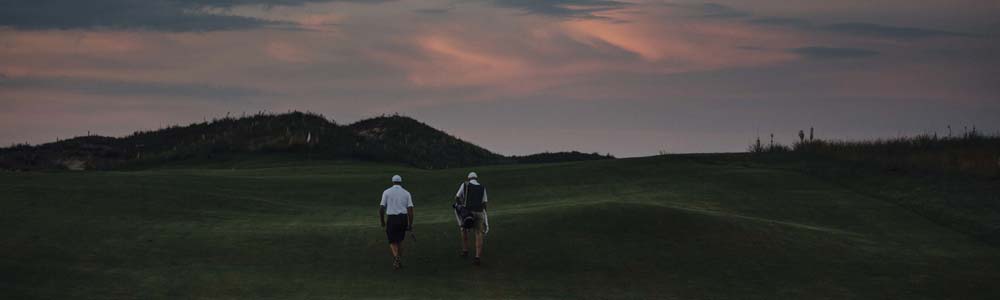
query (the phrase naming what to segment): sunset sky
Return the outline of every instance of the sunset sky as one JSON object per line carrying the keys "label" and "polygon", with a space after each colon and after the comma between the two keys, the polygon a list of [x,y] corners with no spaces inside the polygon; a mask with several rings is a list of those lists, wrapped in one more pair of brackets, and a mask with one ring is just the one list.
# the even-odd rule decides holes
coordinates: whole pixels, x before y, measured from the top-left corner
{"label": "sunset sky", "polygon": [[745,0],[694,1],[536,0],[453,1],[193,0],[0,0],[0,146],[21,142],[41,143],[88,133],[115,136],[245,112],[298,110],[320,113],[343,124],[368,117],[399,112],[504,155],[569,150],[639,156],[659,153],[743,151],[755,137],[774,133],[779,142],[790,143],[800,129],[815,127],[819,138],[869,138],[925,133],[947,134],[947,127],[975,126],[986,132],[1000,131],[1000,0],[849,0],[827,1]]}

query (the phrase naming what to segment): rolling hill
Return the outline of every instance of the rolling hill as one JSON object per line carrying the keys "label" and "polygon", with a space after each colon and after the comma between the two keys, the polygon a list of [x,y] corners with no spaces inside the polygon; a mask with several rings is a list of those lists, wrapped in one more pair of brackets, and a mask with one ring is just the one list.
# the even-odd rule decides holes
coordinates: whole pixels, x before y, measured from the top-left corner
{"label": "rolling hill", "polygon": [[214,161],[258,155],[279,154],[285,156],[293,155],[304,159],[352,159],[402,163],[421,168],[434,169],[463,166],[525,162],[549,162],[606,159],[612,156],[574,152],[548,153],[525,156],[509,157],[497,154],[443,132],[411,118],[397,115],[371,118],[348,125],[340,125],[317,114],[293,112],[284,114],[259,114],[237,118],[228,117],[184,126],[175,126],[153,131],[140,131],[121,138],[97,136],[84,136],[35,146],[19,145],[0,149],[0,169],[15,170],[73,170],[96,169],[101,170],[146,168],[164,164],[192,161]]}

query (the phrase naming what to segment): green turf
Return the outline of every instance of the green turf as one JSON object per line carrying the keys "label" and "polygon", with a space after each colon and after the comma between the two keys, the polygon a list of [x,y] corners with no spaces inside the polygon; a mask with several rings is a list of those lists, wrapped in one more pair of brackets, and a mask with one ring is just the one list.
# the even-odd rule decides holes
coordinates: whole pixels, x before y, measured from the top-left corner
{"label": "green turf", "polygon": [[[845,299],[1000,299],[1000,250],[932,222],[892,203],[795,171],[721,163],[678,156],[540,165],[511,165],[475,168],[489,189],[491,226],[483,266],[477,267],[457,256],[458,236],[449,204],[467,169],[430,171],[392,165],[351,162],[309,162],[271,159],[124,172],[0,173],[0,299],[171,299],[484,298]],[[416,203],[416,241],[405,241],[405,269],[393,272],[387,246],[376,217],[379,195],[395,173],[401,174]]]}

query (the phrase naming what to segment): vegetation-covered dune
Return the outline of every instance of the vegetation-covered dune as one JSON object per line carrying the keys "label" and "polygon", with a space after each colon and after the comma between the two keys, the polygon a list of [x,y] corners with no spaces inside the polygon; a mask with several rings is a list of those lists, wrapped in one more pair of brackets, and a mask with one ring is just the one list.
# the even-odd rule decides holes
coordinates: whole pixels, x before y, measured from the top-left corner
{"label": "vegetation-covered dune", "polygon": [[183,126],[175,126],[153,131],[141,131],[122,138],[86,136],[34,146],[20,145],[0,149],[0,169],[14,170],[91,169],[141,168],[184,161],[222,160],[246,154],[273,154],[292,155],[312,159],[354,159],[384,162],[397,162],[428,169],[476,165],[524,162],[547,162],[604,159],[612,157],[578,152],[567,152],[537,156],[506,157],[462,140],[408,117],[398,116],[383,116],[364,120],[348,125],[340,125],[317,114],[295,112],[284,114],[260,114],[238,118],[226,118]]}

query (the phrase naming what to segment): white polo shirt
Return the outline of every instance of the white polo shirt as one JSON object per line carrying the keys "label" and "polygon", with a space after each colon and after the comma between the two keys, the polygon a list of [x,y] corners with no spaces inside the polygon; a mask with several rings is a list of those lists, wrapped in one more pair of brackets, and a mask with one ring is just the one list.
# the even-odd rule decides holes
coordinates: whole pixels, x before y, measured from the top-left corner
{"label": "white polo shirt", "polygon": [[[457,198],[462,198],[462,197],[464,193],[465,183],[461,184],[456,195]],[[487,203],[488,202],[487,193],[485,189],[483,191],[483,197],[482,201],[483,203]],[[481,184],[476,180],[474,179],[469,181],[470,184],[479,185]]]}
{"label": "white polo shirt", "polygon": [[414,207],[410,193],[399,185],[395,185],[387,189],[383,192],[380,205],[386,207],[386,214],[388,215],[407,214],[407,208]]}

